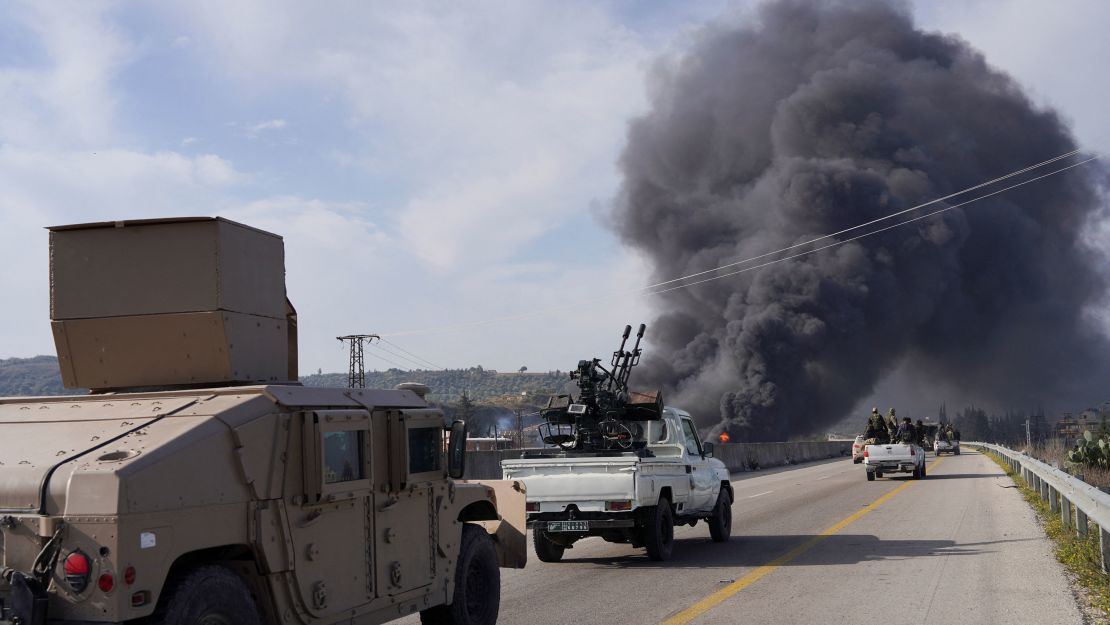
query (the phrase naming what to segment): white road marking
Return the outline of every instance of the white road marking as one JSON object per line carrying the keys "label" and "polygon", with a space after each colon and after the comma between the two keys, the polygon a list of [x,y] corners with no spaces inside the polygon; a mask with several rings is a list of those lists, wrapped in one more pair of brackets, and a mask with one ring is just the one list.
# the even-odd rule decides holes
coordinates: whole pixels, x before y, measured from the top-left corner
{"label": "white road marking", "polygon": [[758,497],[764,495],[773,493],[775,491],[765,491],[767,492],[760,493],[746,497],[749,498],[753,498]]}

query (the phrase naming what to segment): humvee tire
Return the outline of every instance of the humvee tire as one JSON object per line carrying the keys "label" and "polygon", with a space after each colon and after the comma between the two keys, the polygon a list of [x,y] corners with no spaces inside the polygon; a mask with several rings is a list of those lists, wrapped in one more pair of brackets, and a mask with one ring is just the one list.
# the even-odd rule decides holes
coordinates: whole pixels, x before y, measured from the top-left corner
{"label": "humvee tire", "polygon": [[546,533],[542,530],[533,530],[533,543],[535,552],[540,561],[545,562],[559,562],[565,553],[565,546],[556,543],[547,538]]}
{"label": "humvee tire", "polygon": [[654,561],[664,561],[670,558],[672,551],[674,539],[674,529],[673,516],[669,499],[661,498],[658,505],[645,509],[643,532],[643,541],[650,559]]}
{"label": "humvee tire", "polygon": [[710,531],[711,537],[714,542],[728,542],[731,532],[732,519],[731,510],[732,499],[727,489],[721,488],[719,495],[711,517],[707,521]]}
{"label": "humvee tire", "polygon": [[261,615],[248,587],[239,575],[227,568],[217,565],[206,565],[191,570],[172,581],[169,591],[163,596],[158,610],[152,619],[156,625],[262,625]]}
{"label": "humvee tire", "polygon": [[483,528],[472,524],[464,524],[462,534],[459,557],[456,567],[454,593],[451,605],[436,606],[420,612],[422,625],[495,625],[498,619],[500,596],[500,575],[497,555],[491,538]]}

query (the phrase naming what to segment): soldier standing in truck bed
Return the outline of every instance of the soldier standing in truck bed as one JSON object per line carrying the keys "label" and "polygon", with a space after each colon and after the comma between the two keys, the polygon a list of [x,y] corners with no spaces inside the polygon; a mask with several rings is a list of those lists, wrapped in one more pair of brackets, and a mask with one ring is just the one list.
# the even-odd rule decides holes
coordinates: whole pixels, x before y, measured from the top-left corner
{"label": "soldier standing in truck bed", "polygon": [[889,442],[889,436],[887,426],[876,406],[869,417],[866,429],[864,435],[865,439],[872,441],[868,444],[885,444]]}

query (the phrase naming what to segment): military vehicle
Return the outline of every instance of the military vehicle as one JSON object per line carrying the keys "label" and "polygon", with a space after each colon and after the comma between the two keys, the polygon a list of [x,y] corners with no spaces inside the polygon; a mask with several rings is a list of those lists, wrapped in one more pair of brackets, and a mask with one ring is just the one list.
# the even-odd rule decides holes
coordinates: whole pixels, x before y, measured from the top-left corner
{"label": "military vehicle", "polygon": [[542,415],[546,422],[539,428],[548,449],[523,451],[521,458],[501,462],[504,478],[523,481],[527,486],[527,524],[531,529],[536,556],[543,562],[558,562],[578,540],[597,535],[607,541],[645,548],[650,560],[669,560],[673,550],[675,526],[694,525],[705,519],[714,542],[726,542],[731,534],[733,493],[728,470],[720,460],[713,458],[713,444],[700,442],[691,414],[663,404],[661,392],[639,393],[627,389],[631,371],[641,357],[640,343],[646,328],[641,324],[632,350],[625,349],[632,327],[626,326],[620,346],[612,355],[609,370],[598,359],[582,360],[571,376],[578,384],[579,394],[552,397]]}
{"label": "military vehicle", "polygon": [[465,422],[450,424],[425,399],[427,387],[409,384],[390,390],[308,388],[297,385],[297,316],[285,293],[283,239],[218,217],[86,224],[50,228],[51,319],[65,385],[92,390],[85,396],[0,399],[0,624],[9,625],[112,623],[161,623],[172,625],[383,623],[419,611],[423,623],[492,624],[497,620],[501,567],[522,567],[525,561],[524,498],[520,483],[456,481],[465,466]]}

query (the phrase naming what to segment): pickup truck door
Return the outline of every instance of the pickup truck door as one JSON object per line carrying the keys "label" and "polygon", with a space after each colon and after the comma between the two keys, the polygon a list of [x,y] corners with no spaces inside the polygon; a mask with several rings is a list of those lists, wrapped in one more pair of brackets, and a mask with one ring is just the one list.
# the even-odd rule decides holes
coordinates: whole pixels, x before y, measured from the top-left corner
{"label": "pickup truck door", "polygon": [[711,510],[715,503],[717,492],[715,488],[715,477],[712,468],[704,455],[696,429],[691,419],[687,418],[681,418],[682,426],[685,443],[685,452],[690,480],[690,496],[687,504],[679,513],[686,514],[693,512],[705,512]]}

